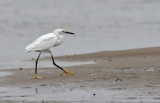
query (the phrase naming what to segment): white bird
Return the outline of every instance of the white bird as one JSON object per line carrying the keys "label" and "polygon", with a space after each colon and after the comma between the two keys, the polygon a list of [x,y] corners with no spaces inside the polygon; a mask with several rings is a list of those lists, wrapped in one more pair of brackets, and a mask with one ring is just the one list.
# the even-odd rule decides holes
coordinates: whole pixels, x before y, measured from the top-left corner
{"label": "white bird", "polygon": [[64,71],[63,72],[61,75],[65,74],[63,73],[69,74],[73,74],[73,72],[70,72],[64,69],[55,63],[54,60],[53,56],[51,52],[50,48],[60,45],[63,41],[64,39],[64,35],[62,34],[74,34],[74,33],[66,31],[67,30],[61,29],[57,29],[55,30],[51,33],[46,34],[41,36],[34,41],[26,47],[26,51],[29,52],[33,51],[38,52],[39,52],[39,54],[35,62],[35,75],[33,79],[43,78],[45,77],[38,77],[37,74],[37,68],[38,60],[42,52],[46,52],[50,53],[52,59],[53,65],[54,65]]}

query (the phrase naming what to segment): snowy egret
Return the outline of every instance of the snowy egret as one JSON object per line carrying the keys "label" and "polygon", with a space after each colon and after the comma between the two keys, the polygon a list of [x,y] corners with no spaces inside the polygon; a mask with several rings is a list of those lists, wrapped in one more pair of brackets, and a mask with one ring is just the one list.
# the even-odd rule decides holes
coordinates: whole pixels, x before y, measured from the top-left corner
{"label": "snowy egret", "polygon": [[41,36],[34,41],[26,47],[26,51],[29,52],[33,51],[38,52],[39,52],[39,54],[35,62],[35,75],[33,79],[43,78],[45,77],[38,77],[37,74],[37,66],[39,58],[42,52],[46,52],[50,53],[52,59],[53,65],[54,65],[63,71],[64,72],[60,75],[63,75],[64,73],[68,74],[72,74],[73,76],[73,72],[70,72],[64,69],[55,63],[53,56],[50,49],[51,48],[59,45],[63,42],[64,36],[63,34],[74,34],[74,33],[66,31],[67,30],[61,29],[57,29],[55,30],[51,33],[46,34]]}

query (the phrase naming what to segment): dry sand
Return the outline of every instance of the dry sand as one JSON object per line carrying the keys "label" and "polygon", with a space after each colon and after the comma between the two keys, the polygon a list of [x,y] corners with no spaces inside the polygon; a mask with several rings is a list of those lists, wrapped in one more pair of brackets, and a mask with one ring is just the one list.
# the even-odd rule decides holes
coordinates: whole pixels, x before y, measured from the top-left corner
{"label": "dry sand", "polygon": [[[111,98],[107,101],[108,100],[104,98],[101,102],[106,102],[110,101],[114,103],[129,102],[127,101],[136,102],[151,102],[155,103],[156,102],[160,102],[160,48],[147,48],[130,50],[118,51],[108,51],[93,53],[77,55],[65,56],[56,57],[55,60],[75,62],[76,61],[91,61],[94,63],[81,65],[63,67],[70,71],[73,71],[75,75],[74,76],[70,75],[66,75],[60,76],[61,71],[55,67],[51,68],[52,67],[46,68],[39,68],[38,71],[39,76],[44,76],[47,78],[39,79],[31,79],[34,74],[34,68],[22,68],[22,70],[18,69],[14,69],[0,70],[2,72],[12,72],[13,74],[4,77],[0,77],[0,86],[10,88],[30,88],[37,87],[37,88],[41,87],[45,88],[49,87],[62,88],[66,88],[72,90],[78,90],[87,91],[100,90],[104,91],[108,90],[112,92],[117,91],[112,95],[106,95],[106,98]],[[92,93],[97,99],[91,102],[99,102],[98,97],[98,93]],[[62,100],[65,101],[72,102],[76,101],[77,102],[82,100]],[[48,60],[50,58],[45,56],[44,60]],[[87,102],[90,102],[91,98],[89,98]],[[4,99],[9,99],[8,97]],[[61,100],[56,100],[59,101]],[[87,96],[86,99],[87,100]]]}

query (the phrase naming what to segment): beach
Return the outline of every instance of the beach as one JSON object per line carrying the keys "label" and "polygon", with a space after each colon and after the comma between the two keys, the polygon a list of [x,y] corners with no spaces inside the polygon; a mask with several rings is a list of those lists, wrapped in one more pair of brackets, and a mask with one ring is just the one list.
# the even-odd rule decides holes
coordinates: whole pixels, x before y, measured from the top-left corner
{"label": "beach", "polygon": [[[17,88],[17,91],[1,89],[0,94],[1,92],[1,100],[20,100],[24,102],[24,103],[28,100],[32,100],[36,103],[43,100],[49,103],[55,101],[59,103],[68,102],[70,103],[75,102],[99,102],[106,103],[104,102],[123,103],[133,102],[135,103],[144,102],[144,103],[148,102],[153,103],[160,102],[160,95],[159,91],[160,81],[160,50],[159,46],[154,48],[146,48],[129,50],[117,51],[107,51],[92,53],[78,55],[62,56],[56,57],[55,60],[75,62],[78,61],[84,61],[82,62],[92,61],[91,64],[86,64],[71,66],[63,67],[70,71],[74,72],[74,75],[67,75],[59,76],[62,71],[55,67],[51,67],[41,68],[38,69],[38,75],[46,77],[42,79],[31,79],[34,75],[34,68],[27,68],[0,70],[2,72],[10,72],[10,74],[6,76],[0,77],[0,88]],[[49,57],[45,57],[40,60],[49,61],[50,59]],[[25,91],[27,91],[23,93],[18,93],[18,90]],[[10,91],[14,92],[13,95]],[[33,92],[28,92],[28,90]],[[5,92],[3,95],[2,97],[3,92]]]}
{"label": "beach", "polygon": [[[68,1],[60,0],[1,0],[0,3],[0,81],[0,103],[76,103],[154,103],[160,103],[160,61],[160,28],[159,30],[160,24],[160,1],[156,0],[66,0]],[[53,32],[58,27],[77,34],[73,36],[65,35],[64,42],[60,46],[51,49],[56,63],[65,69],[74,73],[74,75],[67,75],[59,76],[62,72],[60,69],[52,65],[50,54],[42,54],[38,64],[38,76],[47,78],[39,79],[31,79],[34,75],[35,61],[39,53],[33,52],[27,53],[25,47],[42,35]]]}

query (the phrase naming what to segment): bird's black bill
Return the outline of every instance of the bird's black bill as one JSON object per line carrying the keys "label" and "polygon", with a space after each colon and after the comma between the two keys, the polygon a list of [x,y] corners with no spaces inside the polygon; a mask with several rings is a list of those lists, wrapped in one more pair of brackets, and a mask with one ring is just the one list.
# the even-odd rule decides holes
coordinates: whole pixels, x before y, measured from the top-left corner
{"label": "bird's black bill", "polygon": [[65,33],[70,34],[76,34],[71,32],[66,31]]}

